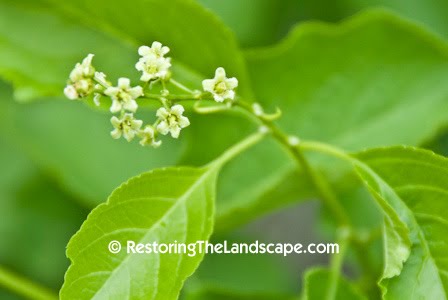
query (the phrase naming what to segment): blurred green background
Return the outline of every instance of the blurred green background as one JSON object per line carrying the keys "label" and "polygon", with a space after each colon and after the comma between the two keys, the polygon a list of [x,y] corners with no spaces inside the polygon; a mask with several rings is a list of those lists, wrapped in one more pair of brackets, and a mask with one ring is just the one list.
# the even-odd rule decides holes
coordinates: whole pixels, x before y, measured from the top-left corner
{"label": "blurred green background", "polygon": [[[26,104],[20,104],[12,101],[12,89],[7,83],[0,83],[0,108],[2,119],[0,123],[0,264],[18,273],[56,290],[61,286],[68,262],[65,256],[65,245],[87,216],[89,209],[84,194],[100,197],[127,178],[153,167],[172,165],[177,161],[168,159],[164,156],[149,165],[139,163],[145,160],[147,152],[137,146],[114,141],[108,137],[109,126],[106,114],[100,111],[94,112],[90,108],[56,100]],[[374,7],[385,7],[422,25],[444,38],[448,37],[448,0],[295,0],[198,0],[201,4],[215,13],[235,32],[240,45],[244,49],[272,45],[281,40],[295,24],[316,20],[337,22],[362,10]],[[203,291],[197,289],[201,281],[211,287],[239,291],[249,290],[253,293],[293,294],[299,291],[300,272],[311,264],[325,262],[326,258],[302,257],[293,260],[270,258],[259,261],[255,258],[221,261],[210,258],[188,284],[193,299],[200,296]],[[317,208],[316,204],[311,204],[299,210],[285,211],[256,222],[230,235],[228,239],[262,239],[284,241],[292,240],[311,241],[319,234],[312,224],[315,220],[311,217]],[[442,130],[437,138],[426,145],[440,153],[448,153],[448,135]],[[9,32],[14,36],[14,30],[22,30],[28,26],[41,26],[23,16],[22,28],[7,28],[0,18],[0,30]],[[61,175],[54,167],[61,159],[70,161],[73,172]],[[117,163],[110,165],[123,151],[135,158],[128,164]],[[173,153],[173,157],[178,156],[184,144],[167,144],[164,151]],[[0,288],[0,299],[15,299],[19,298]],[[232,279],[225,276],[227,272],[232,274],[235,269],[247,271]],[[300,233],[286,234],[288,228],[301,228]],[[0,0],[0,11],[5,4],[10,7],[12,2],[5,0]],[[231,299],[229,295],[215,295],[215,299]],[[61,182],[71,182],[75,187],[67,187]],[[87,168],[92,170],[86,175],[80,171]],[[36,12],[46,5],[36,5]],[[35,41],[37,53],[40,41]],[[72,190],[82,190],[78,194]],[[271,276],[259,276],[267,273]]]}

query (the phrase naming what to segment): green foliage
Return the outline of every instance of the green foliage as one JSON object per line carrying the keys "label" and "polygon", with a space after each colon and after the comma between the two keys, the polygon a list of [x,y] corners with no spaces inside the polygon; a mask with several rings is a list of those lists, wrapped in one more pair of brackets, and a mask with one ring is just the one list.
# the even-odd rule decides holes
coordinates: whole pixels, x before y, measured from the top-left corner
{"label": "green foliage", "polygon": [[[382,4],[424,23],[442,35],[448,34],[444,11],[446,4],[434,5],[433,1],[284,1],[198,1],[222,17],[223,22],[209,10],[191,0],[71,1],[46,0],[20,1],[4,0],[0,2],[0,76],[15,88],[0,84],[0,155],[0,234],[8,243],[0,245],[0,272],[2,264],[55,289],[59,287],[66,264],[61,249],[85,215],[82,207],[95,208],[68,245],[67,255],[71,262],[60,295],[62,299],[178,299],[185,280],[191,276],[180,296],[187,300],[218,299],[298,299],[298,282],[293,288],[279,262],[260,256],[223,257],[207,256],[199,268],[204,255],[125,254],[127,240],[143,243],[195,242],[233,229],[272,211],[310,198],[323,200],[325,214],[324,223],[328,236],[342,240],[345,231],[348,252],[331,255],[331,269],[313,268],[304,273],[302,299],[396,299],[447,299],[448,282],[447,250],[448,159],[413,147],[387,147],[396,144],[431,147],[446,155],[445,131],[448,115],[448,47],[445,41],[412,22],[380,9],[364,12],[335,26],[314,21],[298,25],[277,45],[242,51],[239,46],[267,45],[281,38],[292,21],[316,16],[332,22],[373,4]],[[138,46],[157,40],[170,46],[173,59],[173,75],[188,87],[201,89],[201,80],[212,77],[214,69],[221,66],[239,81],[235,106],[216,116],[204,116],[187,111],[191,124],[178,144],[166,141],[160,150],[150,150],[110,139],[111,124],[103,112],[109,103],[96,110],[59,99],[70,69],[88,53],[95,53],[94,65],[114,82],[122,75],[138,81],[135,65]],[[259,102],[269,112],[280,106],[284,115],[276,122],[267,121],[251,110],[251,102]],[[111,240],[120,241],[124,248],[116,255],[106,250]],[[23,249],[21,240],[37,241],[32,257]],[[153,107],[145,102],[141,116],[154,115]],[[269,132],[244,138],[259,129],[261,122]],[[340,264],[345,258],[349,271],[347,279]],[[294,144],[288,134],[298,135],[302,143]],[[131,178],[112,193],[107,202],[102,204],[112,189]],[[345,152],[383,146],[354,154]],[[12,98],[29,101],[26,105],[15,103]],[[13,145],[28,155],[16,154]],[[383,244],[382,256],[375,247]],[[170,165],[193,166],[161,168]]]}
{"label": "green foliage", "polygon": [[[446,112],[448,108],[448,86],[439,79],[448,76],[448,54],[446,44],[412,24],[385,12],[376,11],[360,15],[337,26],[311,23],[299,26],[280,44],[275,47],[250,51],[246,55],[257,101],[272,108],[279,105],[285,113],[278,123],[288,132],[294,133],[304,139],[313,139],[340,146],[348,150],[360,150],[367,147],[398,144],[418,145],[434,135],[448,119]],[[228,168],[239,169],[228,176],[224,173],[221,181],[223,186],[228,181],[245,183],[237,189],[233,188],[224,199],[218,193],[218,202],[223,202],[227,206],[225,211],[218,209],[218,215],[223,214],[223,221],[226,225],[228,220],[224,215],[241,214],[241,218],[252,218],[255,214],[243,213],[247,206],[257,214],[262,213],[266,196],[281,192],[282,196],[274,205],[280,207],[300,198],[309,198],[314,189],[298,174],[290,160],[278,146],[266,143],[242,155],[240,159],[230,164]],[[232,127],[207,128],[225,143],[227,138],[220,132],[231,128],[236,132],[239,125],[235,123]],[[272,167],[266,164],[257,164],[258,161],[272,162]],[[240,170],[250,170],[250,176]],[[231,206],[227,203],[240,203]],[[329,172],[334,173],[334,166]]]}
{"label": "green foliage", "polygon": [[[411,251],[409,258],[402,242],[393,239],[390,244],[385,242],[386,252],[393,252],[391,258],[386,261],[384,278],[389,278],[383,284],[383,296],[387,299],[410,298],[415,297],[425,299],[445,299],[448,285],[446,257],[447,247],[446,238],[447,226],[446,211],[448,207],[448,160],[430,152],[413,148],[395,147],[396,148],[374,149],[358,154],[357,158],[365,164],[358,166],[359,173],[377,198],[388,203],[393,208],[407,228],[409,234],[403,231],[402,226],[392,232],[390,223],[386,221],[385,240],[388,241],[391,232],[402,239],[409,237],[412,244]],[[406,260],[401,271],[397,270],[393,274],[389,273],[390,265],[396,266]]]}
{"label": "green foliage", "polygon": [[309,23],[298,27],[280,44],[275,47],[247,52],[247,57],[257,99],[266,105],[275,106],[281,105],[285,111],[294,111],[294,114],[285,114],[280,122],[283,127],[291,132],[296,132],[302,139],[314,139],[327,142],[351,150],[356,150],[377,145],[406,144],[417,144],[434,135],[438,128],[446,121],[448,86],[438,79],[447,76],[448,68],[448,49],[445,43],[410,23],[385,12],[379,11],[372,11],[357,16],[337,26],[330,26],[318,23]]}
{"label": "green foliage", "polygon": [[[202,259],[203,253],[191,257],[186,254],[128,254],[125,248],[128,240],[144,244],[156,242],[161,243],[171,243],[175,241],[186,244],[208,239],[212,231],[215,193],[215,183],[218,170],[216,164],[204,169],[180,168],[157,169],[141,175],[130,180],[112,193],[107,203],[101,205],[93,210],[79,232],[73,237],[68,245],[67,254],[72,261],[72,265],[67,272],[64,285],[61,291],[61,299],[123,299],[140,299],[150,296],[154,299],[176,299],[185,279],[192,274]],[[110,241],[119,241],[123,246],[122,252],[113,255],[107,251]]]}

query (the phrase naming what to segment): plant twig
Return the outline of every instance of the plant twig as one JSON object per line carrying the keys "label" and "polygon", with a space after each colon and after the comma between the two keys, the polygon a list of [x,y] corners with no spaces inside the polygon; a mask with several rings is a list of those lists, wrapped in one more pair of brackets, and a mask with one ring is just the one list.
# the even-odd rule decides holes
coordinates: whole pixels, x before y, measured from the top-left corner
{"label": "plant twig", "polygon": [[[343,207],[337,199],[336,195],[327,181],[322,175],[311,167],[301,150],[300,145],[302,143],[297,144],[291,143],[291,139],[271,121],[261,118],[257,118],[259,122],[268,128],[271,132],[273,137],[289,151],[299,165],[304,169],[305,173],[309,176],[325,204],[332,212],[335,216],[340,226],[349,226],[350,221]],[[247,103],[238,100],[237,105],[244,109],[252,115],[252,107]]]}
{"label": "plant twig", "polygon": [[349,240],[350,232],[348,228],[340,228],[338,232],[338,237],[339,253],[332,255],[330,266],[330,273],[329,284],[326,295],[326,300],[332,300],[336,299],[338,284],[342,268],[343,262],[344,257],[346,253]]}

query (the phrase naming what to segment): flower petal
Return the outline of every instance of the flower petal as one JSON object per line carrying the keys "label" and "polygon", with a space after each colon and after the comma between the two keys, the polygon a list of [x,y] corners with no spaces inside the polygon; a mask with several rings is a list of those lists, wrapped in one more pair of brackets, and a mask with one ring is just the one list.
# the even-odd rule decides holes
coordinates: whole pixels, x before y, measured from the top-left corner
{"label": "flower petal", "polygon": [[79,96],[74,86],[72,85],[67,85],[64,89],[64,93],[67,98],[71,100],[74,100],[79,98]]}
{"label": "flower petal", "polygon": [[115,116],[113,116],[110,120],[111,124],[116,128],[119,128],[122,122],[122,121]]}
{"label": "flower petal", "polygon": [[110,133],[112,137],[112,138],[117,139],[119,139],[121,137],[122,133],[119,129],[115,129]]}
{"label": "flower petal", "polygon": [[166,108],[162,107],[157,110],[156,115],[158,118],[162,118],[163,119],[167,118],[169,114]]}
{"label": "flower petal", "polygon": [[217,102],[222,102],[226,99],[224,97],[218,94],[214,94],[213,97],[214,95],[214,100]]}
{"label": "flower petal", "polygon": [[128,91],[130,95],[131,95],[133,99],[135,99],[143,95],[143,88],[141,86],[137,86],[132,88]]}
{"label": "flower petal", "polygon": [[179,137],[181,129],[179,126],[175,126],[171,128],[170,131],[172,137],[177,139]]}
{"label": "flower petal", "polygon": [[147,55],[151,53],[151,48],[147,46],[142,46],[138,48],[138,53],[140,56],[144,56]]}
{"label": "flower petal", "polygon": [[160,50],[162,48],[162,44],[160,42],[156,41],[154,41],[151,46],[152,49],[155,50]]}
{"label": "flower petal", "polygon": [[116,99],[113,99],[112,102],[112,104],[110,108],[110,112],[112,113],[116,113],[120,111],[121,111],[122,107],[122,106],[121,102]]}
{"label": "flower petal", "polygon": [[203,80],[202,83],[203,88],[205,91],[210,92],[212,93],[216,84],[216,80],[212,79],[205,79],[207,80]]}
{"label": "flower petal", "polygon": [[165,121],[161,121],[157,126],[157,131],[164,135],[165,135],[169,132],[169,128],[168,123],[164,120]]}
{"label": "flower petal", "polygon": [[226,73],[224,68],[220,67],[216,69],[215,74],[215,80],[222,80],[226,78]]}
{"label": "flower petal", "polygon": [[138,104],[137,103],[135,100],[132,99],[128,101],[123,104],[124,109],[128,110],[128,111],[136,113],[134,112],[136,112],[138,108]]}
{"label": "flower petal", "polygon": [[123,131],[123,135],[128,142],[130,142],[135,136],[135,131],[131,129],[130,129]]}
{"label": "flower petal", "polygon": [[231,77],[233,78],[230,78],[225,81],[228,89],[233,89],[237,87],[238,85],[238,81],[235,77]]}
{"label": "flower petal", "polygon": [[228,90],[223,96],[223,98],[228,99],[229,99],[233,100],[235,96],[235,92],[232,90]]}
{"label": "flower petal", "polygon": [[104,95],[105,94],[109,96],[114,96],[118,94],[119,90],[117,87],[109,87],[104,91]]}
{"label": "flower petal", "polygon": [[130,87],[130,79],[122,77],[118,79],[118,88],[122,89],[123,90],[124,90]]}
{"label": "flower petal", "polygon": [[131,128],[134,130],[139,130],[143,124],[143,121],[141,120],[133,120],[131,123]]}
{"label": "flower petal", "polygon": [[179,122],[178,122],[180,127],[183,128],[184,128],[190,125],[190,122],[188,118],[184,116],[180,116],[182,117],[179,117]]}
{"label": "flower petal", "polygon": [[171,107],[171,113],[177,115],[177,116],[181,116],[185,110],[183,106],[179,104],[177,104]]}

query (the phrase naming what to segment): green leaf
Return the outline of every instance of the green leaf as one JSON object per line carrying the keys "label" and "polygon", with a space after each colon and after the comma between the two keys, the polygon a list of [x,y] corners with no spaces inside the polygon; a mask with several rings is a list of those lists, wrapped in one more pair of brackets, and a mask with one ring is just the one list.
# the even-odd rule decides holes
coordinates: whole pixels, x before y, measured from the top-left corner
{"label": "green leaf", "polygon": [[[65,2],[48,0],[16,2],[7,0],[0,4],[1,27],[0,32],[0,75],[13,82],[18,89],[15,94],[21,98],[26,99],[41,95],[61,95],[63,87],[70,71],[74,65],[89,53],[97,54],[94,63],[98,68],[114,78],[125,76],[136,79],[138,72],[133,68],[138,58],[137,51],[138,46],[158,40],[170,46],[176,67],[173,72],[188,83],[200,84],[197,74],[207,77],[212,76],[215,68],[221,66],[227,67],[229,74],[235,75],[244,83],[240,91],[246,94],[250,94],[246,71],[243,60],[232,34],[215,17],[193,1],[133,0],[124,4],[120,1],[75,1]],[[177,31],[172,28],[182,28],[182,35]]]}
{"label": "green leaf", "polygon": [[[113,192],[106,203],[100,205],[92,211],[80,230],[70,241],[67,248],[67,256],[71,259],[72,263],[65,276],[65,282],[60,294],[62,299],[106,299],[115,298],[140,299],[150,297],[154,299],[176,299],[186,278],[192,274],[203,258],[204,252],[197,248],[192,256],[190,252],[182,253],[169,253],[161,254],[154,251],[145,254],[128,251],[128,241],[143,245],[145,252],[147,243],[169,244],[178,243],[188,245],[207,240],[211,236],[214,219],[216,178],[221,167],[235,156],[260,141],[265,135],[260,133],[249,136],[229,149],[213,162],[202,168],[182,167],[157,169],[133,178]],[[115,255],[108,251],[111,241],[118,241],[124,248]]]}
{"label": "green leaf", "polygon": [[[218,15],[235,33],[240,43],[244,47],[251,47],[270,44],[276,41],[285,33],[284,29],[291,25],[293,20],[290,16],[294,17],[297,4],[297,0],[285,0],[281,1],[273,0],[248,0],[244,1],[236,0],[217,1],[213,0],[199,0],[200,3]],[[246,13],[250,9],[250,14]]]}
{"label": "green leaf", "polygon": [[[386,200],[374,189],[370,187],[370,191],[377,201],[384,213],[383,235],[384,253],[384,263],[383,272],[379,284],[383,289],[387,284],[388,280],[400,274],[404,263],[409,257],[411,249],[411,242],[409,236],[409,230],[405,223],[400,218],[399,214],[405,214],[402,212],[406,211],[406,207],[400,207],[400,201],[394,191],[384,189],[382,192],[388,195]],[[364,178],[374,177],[374,174],[370,174],[359,168],[358,172]],[[381,178],[370,179],[381,183]],[[394,204],[396,211],[393,207],[389,202]]]}
{"label": "green leaf", "polygon": [[[163,243],[191,243],[208,239],[212,231],[214,209],[215,183],[218,170],[216,166],[205,168],[177,168],[157,169],[133,178],[113,192],[107,202],[94,209],[77,234],[73,237],[68,246],[67,254],[73,263],[67,272],[61,294],[61,299],[124,299],[141,299],[147,297],[154,299],[176,299],[185,279],[192,274],[202,260],[203,254],[190,257],[186,254],[126,254],[126,241],[145,244],[154,242]],[[108,243],[115,240],[124,245],[120,254],[111,254],[108,250]]]}
{"label": "green leaf", "polygon": [[447,1],[431,0],[422,1],[418,0],[410,0],[406,1],[396,0],[352,0],[348,1],[314,0],[300,0],[298,5],[301,9],[299,13],[301,18],[310,19],[321,19],[327,21],[336,21],[368,8],[375,7],[385,7],[395,12],[424,24],[433,31],[445,37],[448,37],[448,22],[444,13],[448,10],[448,5]]}
{"label": "green leaf", "polygon": [[298,134],[304,139],[314,139],[327,142],[351,150],[394,143],[413,144],[421,143],[426,137],[431,137],[448,118],[444,112],[448,107],[448,86],[437,79],[448,75],[448,48],[446,43],[409,22],[382,11],[371,11],[359,15],[337,26],[312,23],[297,27],[288,38],[279,45],[271,48],[248,52],[247,56],[256,94],[259,100],[269,106],[279,106],[286,112],[293,110],[294,114],[285,114],[279,121],[285,129]]}
{"label": "green leaf", "polygon": [[[448,288],[448,267],[446,256],[448,245],[446,234],[448,227],[448,221],[446,214],[448,207],[448,158],[437,156],[433,152],[407,147],[393,147],[369,150],[358,154],[355,157],[361,161],[357,167],[358,172],[374,195],[381,202],[384,209],[385,204],[394,210],[399,219],[394,218],[391,222],[386,219],[385,240],[386,263],[381,284],[385,299],[409,299],[413,298],[436,299],[446,299]],[[409,257],[404,264],[400,273],[400,266],[407,257],[407,242],[402,242],[409,236],[412,245]],[[388,209],[386,215],[391,215]]]}
{"label": "green leaf", "polygon": [[[331,276],[331,272],[329,270],[322,268],[314,268],[306,272],[304,279],[304,289],[302,295],[302,300],[316,300],[327,299],[326,294]],[[355,286],[343,278],[339,277],[337,284],[337,289],[336,296],[330,300],[349,300],[353,299],[360,300],[365,300],[368,298],[361,294]]]}

